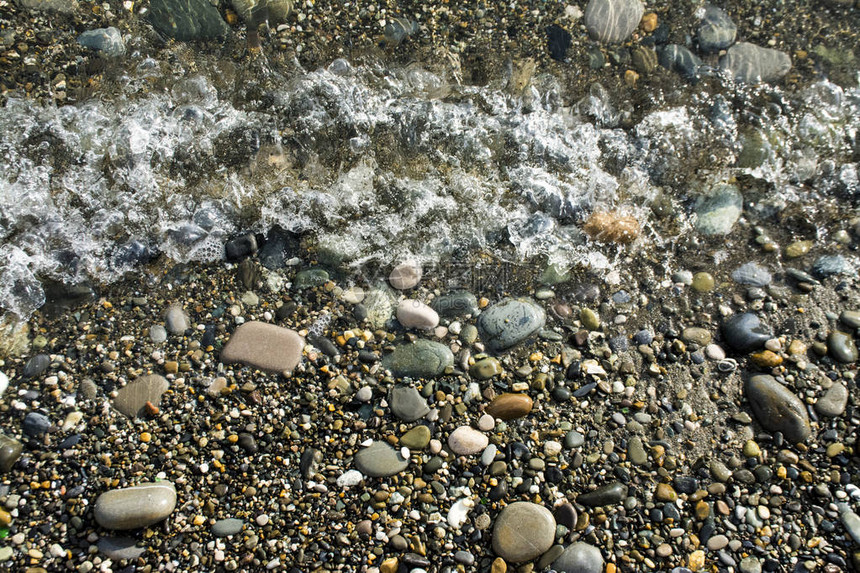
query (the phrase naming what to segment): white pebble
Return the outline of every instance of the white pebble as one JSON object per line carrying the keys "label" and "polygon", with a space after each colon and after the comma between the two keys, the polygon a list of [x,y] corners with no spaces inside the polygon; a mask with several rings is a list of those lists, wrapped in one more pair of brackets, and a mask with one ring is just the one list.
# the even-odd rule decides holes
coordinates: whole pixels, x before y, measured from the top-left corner
{"label": "white pebble", "polygon": [[351,469],[346,472],[337,478],[337,485],[343,489],[347,489],[359,484],[364,478],[362,474],[357,470]]}
{"label": "white pebble", "polygon": [[468,520],[468,513],[475,505],[474,501],[468,498],[462,498],[453,504],[448,513],[447,520],[451,527],[456,530],[460,529],[464,523]]}
{"label": "white pebble", "polygon": [[9,383],[9,380],[6,374],[2,372],[0,372],[0,395],[1,395],[5,392],[8,387]]}
{"label": "white pebble", "polygon": [[255,521],[260,527],[264,526],[269,523],[269,518],[268,514],[263,513],[265,514],[258,515]]}

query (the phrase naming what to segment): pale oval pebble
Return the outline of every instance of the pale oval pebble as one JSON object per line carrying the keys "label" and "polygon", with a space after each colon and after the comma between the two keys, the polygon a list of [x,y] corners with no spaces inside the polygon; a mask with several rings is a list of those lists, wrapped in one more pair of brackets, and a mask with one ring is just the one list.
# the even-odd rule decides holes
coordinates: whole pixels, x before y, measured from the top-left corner
{"label": "pale oval pebble", "polygon": [[706,346],[705,351],[706,355],[712,360],[720,361],[726,358],[726,354],[724,349],[720,346],[712,343]]}
{"label": "pale oval pebble", "polygon": [[65,419],[60,429],[64,432],[68,431],[72,429],[79,423],[83,416],[83,413],[79,411],[73,411],[68,414]]}
{"label": "pale oval pebble", "polygon": [[157,523],[165,519],[175,509],[177,498],[176,491],[172,483],[168,481],[144,483],[137,486],[107,491],[99,496],[95,502],[94,511],[95,518],[98,524],[105,529],[120,530],[136,529]]}
{"label": "pale oval pebble", "polygon": [[488,444],[488,437],[482,433],[468,426],[460,426],[451,433],[448,440],[449,446],[454,453],[458,455],[471,455],[482,451]]}
{"label": "pale oval pebble", "polygon": [[361,472],[354,469],[350,469],[337,478],[337,485],[343,489],[347,489],[359,484],[364,478]]}
{"label": "pale oval pebble", "polygon": [[431,439],[429,443],[430,452],[435,455],[439,453],[442,449],[442,444],[440,440],[436,439]]}
{"label": "pale oval pebble", "polygon": [[9,383],[9,380],[6,374],[2,372],[0,372],[0,395],[1,395],[5,392],[8,387]]}

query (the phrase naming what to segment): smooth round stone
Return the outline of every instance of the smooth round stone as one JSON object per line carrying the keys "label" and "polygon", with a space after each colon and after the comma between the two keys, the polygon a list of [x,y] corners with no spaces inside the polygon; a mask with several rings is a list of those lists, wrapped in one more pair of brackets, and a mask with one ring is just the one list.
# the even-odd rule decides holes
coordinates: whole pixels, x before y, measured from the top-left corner
{"label": "smooth round stone", "polygon": [[136,539],[125,537],[106,537],[99,540],[97,544],[99,551],[114,561],[127,560],[135,560],[146,552],[146,548],[138,546]]}
{"label": "smooth round stone", "polygon": [[12,558],[14,553],[12,547],[7,545],[0,548],[0,562],[5,562]]}
{"label": "smooth round stone", "polygon": [[487,446],[489,442],[488,437],[484,434],[468,426],[460,426],[451,433],[448,440],[448,444],[452,451],[457,455],[471,455],[476,454],[484,450]]}
{"label": "smooth round stone", "polygon": [[141,528],[160,522],[169,516],[175,508],[177,499],[176,491],[173,484],[168,481],[142,483],[132,487],[108,491],[100,495],[95,502],[94,511],[96,522],[103,528],[113,530],[125,530]]}
{"label": "smooth round stone", "polygon": [[459,339],[464,343],[468,345],[474,344],[478,337],[478,331],[476,326],[471,324],[463,326],[459,335]]}
{"label": "smooth round stone", "polygon": [[505,299],[489,308],[480,315],[477,325],[482,339],[491,351],[502,351],[512,347],[535,335],[545,326],[546,314],[542,307],[527,299]]}
{"label": "smooth round stone", "polygon": [[0,397],[7,390],[9,383],[9,381],[8,377],[5,373],[1,372],[0,373]]}
{"label": "smooth round stone", "polygon": [[23,444],[17,440],[0,433],[0,472],[4,473],[9,472],[20,457],[23,450]]}
{"label": "smooth round stone", "polygon": [[857,347],[853,339],[853,335],[839,331],[831,331],[827,338],[828,351],[831,357],[838,362],[845,364],[856,362],[859,356]]}
{"label": "smooth round stone", "polygon": [[712,551],[718,551],[724,548],[728,545],[728,538],[724,535],[714,535],[708,539],[707,544],[708,549]]}
{"label": "smooth round stone", "polygon": [[823,397],[816,402],[815,409],[818,414],[825,417],[837,417],[842,415],[845,411],[849,395],[847,388],[841,383],[838,382],[829,388]]}
{"label": "smooth round stone", "polygon": [[150,327],[149,332],[150,338],[153,343],[159,344],[167,340],[168,333],[165,327],[161,325],[154,325]]}
{"label": "smooth round stone", "polygon": [[600,318],[598,314],[591,309],[585,307],[580,310],[580,320],[584,328],[591,331],[599,330],[600,326]]}
{"label": "smooth round stone", "polygon": [[749,378],[745,385],[745,395],[751,406],[754,414],[761,426],[768,430],[776,432],[782,432],[786,439],[793,443],[803,442],[808,438],[811,432],[807,411],[802,401],[788,389],[771,376],[767,375],[756,375]]}
{"label": "smooth round stone", "polygon": [[431,433],[429,428],[423,425],[419,425],[409,430],[401,437],[400,442],[401,445],[411,449],[419,450],[424,448],[428,445],[431,438]]}
{"label": "smooth round stone", "polygon": [[572,544],[565,549],[561,556],[552,563],[552,567],[559,573],[603,573],[604,560],[599,549],[589,544],[582,542],[578,542]]}
{"label": "smooth round stone", "polygon": [[840,519],[845,529],[854,540],[856,543],[860,544],[860,517],[846,506],[840,512]]}
{"label": "smooth round stone", "polygon": [[443,344],[423,339],[419,339],[413,343],[401,345],[383,359],[383,367],[391,371],[396,377],[429,378],[440,375],[448,368],[453,367],[454,358],[450,349]]}
{"label": "smooth round stone", "polygon": [[440,296],[434,299],[431,305],[434,310],[441,316],[446,317],[451,317],[476,315],[479,310],[477,299],[475,295],[469,292],[464,291]]}
{"label": "smooth round stone", "polygon": [[[685,47],[677,44],[669,44],[658,51],[658,60],[661,66],[680,75],[685,78],[689,79],[696,78],[699,70],[702,65],[702,60]],[[689,284],[682,281],[675,281],[684,284]]]}
{"label": "smooth round stone", "polygon": [[744,313],[731,316],[723,323],[721,330],[726,343],[735,350],[741,352],[749,352],[763,348],[765,344],[773,335],[769,328],[762,324],[758,316],[752,313]]}
{"label": "smooth round stone", "polygon": [[725,360],[726,356],[725,350],[717,344],[708,344],[705,349],[705,352],[708,358],[712,360]]}
{"label": "smooth round stone", "polygon": [[564,442],[564,446],[568,448],[577,448],[583,445],[585,440],[584,436],[579,432],[575,430],[569,430],[565,435]]}
{"label": "smooth round stone", "polygon": [[641,21],[644,11],[644,6],[640,0],[590,0],[586,7],[585,14],[585,25],[590,36],[598,41],[606,43],[615,43],[624,41],[631,36]]}
{"label": "smooth round stone", "polygon": [[37,377],[46,371],[50,365],[50,357],[46,354],[39,354],[29,359],[25,364],[22,373],[23,378],[28,378],[26,379]]}
{"label": "smooth round stone", "polygon": [[292,285],[295,290],[302,290],[322,286],[331,279],[327,270],[316,268],[299,271],[296,275]]}
{"label": "smooth round stone", "polygon": [[543,506],[528,502],[515,502],[505,507],[498,516],[493,531],[493,548],[496,554],[511,563],[518,563],[532,560],[538,557],[549,549],[554,541],[556,529],[556,522],[549,510]]}
{"label": "smooth round stone", "polygon": [[655,499],[664,502],[673,502],[677,500],[678,496],[672,487],[672,486],[666,483],[658,483],[656,487],[655,494]]}
{"label": "smooth round stone", "polygon": [[498,450],[497,446],[494,444],[489,444],[484,450],[481,455],[481,463],[486,467],[490,466],[493,463]]}
{"label": "smooth round stone", "polygon": [[485,432],[493,430],[495,426],[495,418],[488,414],[483,414],[479,419],[477,425],[479,430]]}
{"label": "smooth round stone", "polygon": [[709,292],[713,290],[715,286],[715,281],[712,275],[706,272],[698,272],[693,276],[693,280],[690,287],[695,291],[700,293]]}
{"label": "smooth round stone", "polygon": [[51,423],[49,419],[43,414],[36,412],[31,412],[26,415],[23,421],[23,426],[22,428],[25,435],[32,437],[38,437],[44,434],[50,429]]}
{"label": "smooth round stone", "polygon": [[420,282],[423,272],[421,266],[416,262],[408,261],[399,264],[393,268],[389,276],[389,282],[392,287],[398,290],[405,290],[413,288]]}
{"label": "smooth round stone", "polygon": [[682,332],[681,337],[684,342],[697,344],[701,347],[707,346],[711,341],[711,334],[707,329],[699,327],[687,327]]}
{"label": "smooth round stone", "polygon": [[401,455],[400,451],[393,448],[385,442],[376,441],[368,447],[361,449],[355,456],[355,462],[357,469],[365,475],[373,477],[386,477],[398,474],[408,467],[409,461]]}
{"label": "smooth round stone", "polygon": [[356,392],[355,397],[357,401],[362,402],[368,402],[372,397],[372,388],[369,386],[363,386]]}
{"label": "smooth round stone", "polygon": [[762,573],[762,567],[761,562],[758,557],[751,556],[743,558],[739,565],[739,569],[741,573]]}
{"label": "smooth round stone", "polygon": [[128,418],[135,418],[145,406],[149,402],[157,406],[160,402],[161,397],[170,385],[167,380],[161,376],[152,374],[141,376],[118,390],[117,395],[113,402],[114,407]]}
{"label": "smooth round stone", "polygon": [[620,482],[613,482],[586,493],[579,495],[576,500],[579,504],[589,507],[596,507],[616,504],[622,501],[627,494],[628,487]]}
{"label": "smooth round stone", "polygon": [[499,360],[493,357],[488,357],[478,361],[470,367],[469,372],[471,376],[480,380],[487,380],[499,375],[504,371]]}
{"label": "smooth round stone", "polygon": [[778,80],[788,73],[792,65],[790,56],[783,52],[773,49],[761,47],[747,42],[740,42],[728,48],[727,54],[720,58],[719,65],[720,69],[725,71],[738,82],[751,83],[771,82]]}
{"label": "smooth round stone", "polygon": [[467,551],[463,550],[459,550],[454,553],[454,562],[468,566],[474,565],[475,559],[473,554]]}
{"label": "smooth round stone", "polygon": [[220,519],[212,526],[211,532],[216,537],[225,537],[236,534],[242,531],[245,522],[243,520],[234,518]]}
{"label": "smooth round stone", "polygon": [[740,216],[743,208],[743,197],[735,186],[722,184],[714,187],[708,196],[700,198],[695,204],[694,209],[696,216],[694,226],[702,234],[708,236],[724,235],[729,233]]}
{"label": "smooth round stone", "polygon": [[411,328],[421,330],[433,330],[439,323],[439,316],[436,311],[427,305],[417,300],[406,299],[400,302],[396,311],[396,315],[399,322],[406,328]]}
{"label": "smooth round stone", "polygon": [[183,334],[190,326],[187,315],[185,313],[181,305],[171,305],[165,312],[164,318],[166,331],[167,330],[170,334],[179,335]]}
{"label": "smooth round stone", "polygon": [[533,406],[533,401],[527,394],[509,393],[504,393],[494,398],[486,409],[486,413],[498,419],[506,421],[522,417],[530,413]]}
{"label": "smooth round stone", "polygon": [[392,413],[398,418],[406,422],[412,422],[421,418],[431,411],[425,399],[415,387],[400,386],[392,389],[389,397]]}
{"label": "smooth round stone", "polygon": [[736,38],[737,28],[728,15],[721,9],[710,5],[705,8],[705,13],[697,31],[697,35],[700,49],[705,52],[717,52],[727,48],[733,44]]}
{"label": "smooth round stone", "polygon": [[768,285],[772,282],[772,275],[762,266],[754,262],[748,262],[736,269],[731,275],[733,280],[738,284],[757,287],[764,287]]}

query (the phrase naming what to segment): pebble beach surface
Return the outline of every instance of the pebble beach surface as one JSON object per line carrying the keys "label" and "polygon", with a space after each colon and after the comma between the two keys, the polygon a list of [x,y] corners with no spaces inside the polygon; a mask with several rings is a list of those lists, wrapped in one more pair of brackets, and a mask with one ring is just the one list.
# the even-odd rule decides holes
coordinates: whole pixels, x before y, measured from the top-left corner
{"label": "pebble beach surface", "polygon": [[[610,0],[569,3],[298,2],[286,22],[262,31],[262,57],[247,54],[242,24],[228,2],[0,2],[0,96],[22,109],[21,100],[52,106],[170,92],[179,75],[210,74],[210,88],[252,115],[277,101],[271,87],[302,67],[346,74],[353,58],[370,74],[390,61],[411,78],[420,61],[448,84],[426,86],[427,109],[441,101],[502,118],[498,101],[513,102],[509,131],[492,131],[500,174],[545,161],[568,167],[574,160],[530,141],[529,114],[541,106],[575,106],[587,129],[612,182],[651,144],[655,155],[611,200],[637,202],[636,184],[649,177],[661,187],[635,215],[576,201],[584,190],[546,194],[540,179],[521,193],[551,215],[528,220],[536,225],[576,227],[576,245],[606,265],[557,267],[545,260],[549,251],[516,250],[534,238],[513,224],[502,238],[422,264],[407,255],[348,268],[313,236],[271,227],[262,232],[212,233],[218,261],[181,263],[131,240],[75,286],[26,275],[2,299],[45,294],[26,321],[6,313],[0,321],[0,569],[12,571],[253,571],[398,573],[552,571],[559,573],[860,571],[860,414],[856,380],[860,318],[856,253],[860,244],[858,208],[855,51],[859,8],[850,0],[710,5]],[[446,137],[405,150],[379,134],[396,122],[380,114],[365,141],[351,132],[273,130],[296,155],[296,179],[327,179],[319,172],[347,170],[339,153],[377,153],[369,163],[403,162],[402,171],[447,172],[480,158],[469,149],[429,162]],[[66,156],[50,126],[18,141],[34,171],[52,171],[52,185],[94,156],[103,161],[101,177],[123,193],[171,172],[134,170],[144,153]],[[192,188],[211,170],[259,180],[288,159],[261,153],[259,130],[231,131],[211,149],[170,164]],[[706,143],[686,146],[686,122],[660,115],[663,102],[697,102],[697,83],[715,86]],[[787,122],[794,104],[783,97],[828,77],[802,97],[811,111],[794,131],[737,133],[742,126]],[[697,198],[683,195],[694,175],[726,168]],[[600,185],[598,164],[585,164],[568,181]],[[5,238],[31,248],[29,214]],[[379,208],[368,196],[389,192],[371,171],[371,191],[356,210]],[[132,272],[101,285],[97,271],[112,264]],[[198,241],[190,226],[165,230],[168,241]],[[463,193],[454,217],[485,206]],[[792,159],[785,176],[769,178],[781,154]],[[194,106],[178,105],[189,94],[176,89],[176,108],[196,122]],[[781,141],[806,134],[813,151]],[[299,108],[268,123],[304,119]],[[400,198],[392,195],[380,212],[395,213]],[[487,96],[456,94],[492,84]],[[505,210],[527,199],[505,196]],[[203,221],[207,234],[224,221]]]}
{"label": "pebble beach surface", "polygon": [[[58,319],[38,312],[28,326],[4,333],[4,346],[20,345],[2,364],[10,385],[2,395],[2,554],[4,565],[20,571],[68,570],[517,571],[836,571],[854,568],[860,559],[856,445],[855,332],[859,307],[853,278],[832,278],[817,286],[776,275],[759,296],[718,268],[697,282],[717,285],[697,292],[685,271],[658,282],[650,269],[611,288],[586,275],[551,288],[537,284],[524,292],[506,293],[501,282],[484,291],[450,291],[433,269],[409,290],[394,290],[387,281],[356,282],[335,276],[308,287],[307,276],[321,276],[310,252],[296,252],[300,265],[269,270],[253,254],[239,264],[151,267],[144,290],[138,281],[113,285],[81,305],[69,304]],[[433,322],[408,328],[396,319],[399,297],[412,309],[435,307]]]}

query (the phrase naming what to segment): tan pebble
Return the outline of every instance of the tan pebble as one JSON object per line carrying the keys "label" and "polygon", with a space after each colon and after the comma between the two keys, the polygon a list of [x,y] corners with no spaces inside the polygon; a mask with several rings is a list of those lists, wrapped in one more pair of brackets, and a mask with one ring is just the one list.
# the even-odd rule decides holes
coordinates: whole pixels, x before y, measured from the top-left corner
{"label": "tan pebble", "polygon": [[647,12],[649,13],[644,14],[641,21],[641,27],[644,32],[649,33],[655,31],[658,25],[658,17],[656,13],[652,12]]}
{"label": "tan pebble", "polygon": [[655,493],[655,498],[661,501],[668,502],[672,502],[676,501],[678,497],[671,485],[664,483],[658,483]]}
{"label": "tan pebble", "polygon": [[491,568],[491,573],[507,573],[507,565],[505,561],[501,557],[497,557],[493,562]]}
{"label": "tan pebble", "polygon": [[398,559],[394,557],[390,557],[380,563],[379,569],[380,573],[396,573],[399,565]]}
{"label": "tan pebble", "polygon": [[[594,212],[585,223],[583,229],[592,239],[603,242],[609,242],[621,244],[627,244],[633,242],[638,236],[641,230],[638,222],[634,217],[614,212]],[[628,76],[631,72],[635,77],[634,84],[639,75],[629,69],[625,75],[625,82]]]}
{"label": "tan pebble", "polygon": [[688,560],[688,567],[693,571],[697,571],[703,568],[705,564],[705,556],[704,551],[700,550],[696,550],[691,553]]}
{"label": "tan pebble", "polygon": [[762,351],[753,353],[749,356],[755,365],[762,367],[771,368],[782,364],[783,360],[781,356],[769,350],[764,350]]}

